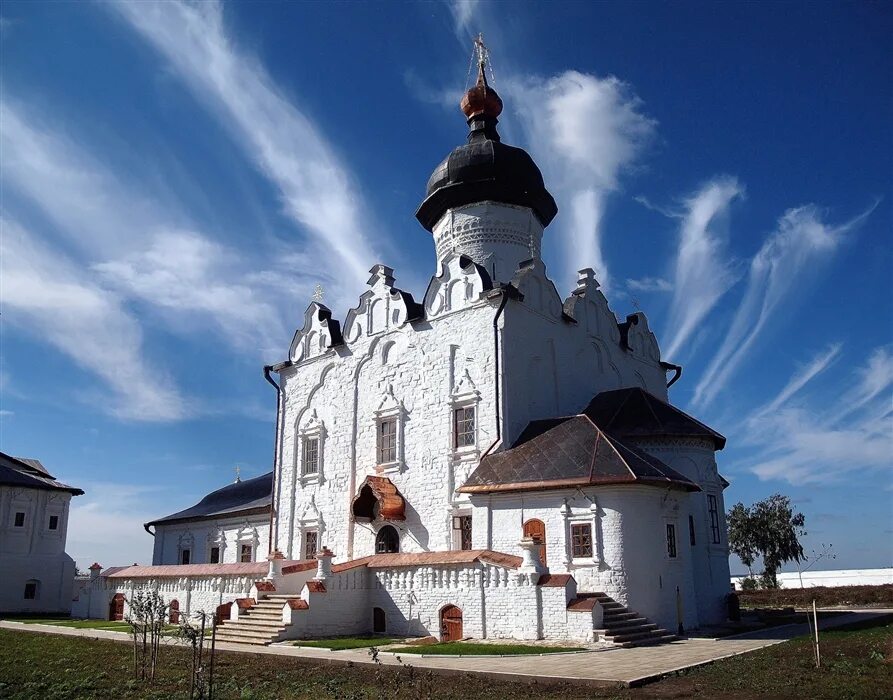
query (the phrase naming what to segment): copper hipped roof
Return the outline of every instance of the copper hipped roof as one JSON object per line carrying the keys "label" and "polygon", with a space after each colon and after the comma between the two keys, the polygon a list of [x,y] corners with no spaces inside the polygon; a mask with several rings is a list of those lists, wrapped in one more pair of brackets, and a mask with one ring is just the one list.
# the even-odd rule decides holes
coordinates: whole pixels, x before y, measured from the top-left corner
{"label": "copper hipped roof", "polygon": [[568,417],[536,421],[530,423],[513,447],[502,452],[486,455],[459,491],[467,493],[484,493],[541,490],[603,485],[646,485],[675,488],[691,491],[701,490],[696,484],[658,459],[605,433],[586,414]]}
{"label": "copper hipped roof", "polygon": [[[352,511],[355,517],[364,518],[371,520],[377,518],[382,520],[405,521],[405,500],[389,478],[377,476],[367,476],[354,499],[352,506]],[[377,502],[377,514],[374,508]]]}

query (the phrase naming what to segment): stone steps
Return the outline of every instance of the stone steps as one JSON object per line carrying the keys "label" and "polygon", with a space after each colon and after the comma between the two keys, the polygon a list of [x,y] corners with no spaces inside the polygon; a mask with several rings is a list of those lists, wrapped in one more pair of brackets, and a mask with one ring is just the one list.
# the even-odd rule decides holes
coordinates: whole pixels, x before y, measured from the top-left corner
{"label": "stone steps", "polygon": [[266,645],[279,640],[287,626],[282,620],[282,612],[285,601],[293,596],[278,596],[264,598],[259,600],[236,620],[226,620],[218,629],[216,640],[223,642],[254,645]]}
{"label": "stone steps", "polygon": [[595,631],[600,639],[614,646],[625,648],[658,644],[674,641],[677,637],[634,611],[629,610],[606,594],[601,592],[585,593],[577,592],[577,598],[591,598],[596,599],[604,611],[603,620],[603,628]]}

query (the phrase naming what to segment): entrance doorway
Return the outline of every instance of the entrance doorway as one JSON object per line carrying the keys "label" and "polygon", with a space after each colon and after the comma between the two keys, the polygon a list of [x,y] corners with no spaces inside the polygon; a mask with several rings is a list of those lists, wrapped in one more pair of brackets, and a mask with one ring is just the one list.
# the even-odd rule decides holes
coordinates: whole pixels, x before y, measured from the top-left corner
{"label": "entrance doorway", "polygon": [[385,611],[379,607],[373,607],[373,633],[378,634],[382,634],[386,633],[386,618]]}
{"label": "entrance doorway", "polygon": [[123,620],[124,616],[124,604],[125,598],[122,593],[115,594],[110,602],[109,611],[109,620]]}
{"label": "entrance doorway", "polygon": [[458,641],[464,638],[463,631],[463,619],[461,609],[453,605],[448,605],[441,610],[441,640],[445,642],[454,641]]}
{"label": "entrance doorway", "polygon": [[540,519],[530,519],[523,524],[523,536],[532,538],[535,544],[539,545],[538,549],[540,560],[543,566],[547,566],[546,552],[545,525]]}
{"label": "entrance doorway", "polygon": [[180,616],[179,609],[179,601],[175,599],[170,602],[169,607],[169,620],[170,624],[178,624]]}

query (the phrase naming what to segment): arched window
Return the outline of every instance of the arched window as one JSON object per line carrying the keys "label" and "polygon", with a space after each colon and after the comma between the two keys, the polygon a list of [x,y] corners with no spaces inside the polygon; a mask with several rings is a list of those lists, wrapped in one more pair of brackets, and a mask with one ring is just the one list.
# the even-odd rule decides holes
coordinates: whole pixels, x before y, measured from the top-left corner
{"label": "arched window", "polygon": [[523,524],[523,536],[532,538],[535,544],[539,545],[539,554],[541,563],[546,566],[546,551],[545,524],[540,519],[530,519]]}
{"label": "arched window", "polygon": [[395,553],[399,552],[399,535],[396,529],[389,525],[385,525],[378,532],[376,538],[376,554],[389,553]]}

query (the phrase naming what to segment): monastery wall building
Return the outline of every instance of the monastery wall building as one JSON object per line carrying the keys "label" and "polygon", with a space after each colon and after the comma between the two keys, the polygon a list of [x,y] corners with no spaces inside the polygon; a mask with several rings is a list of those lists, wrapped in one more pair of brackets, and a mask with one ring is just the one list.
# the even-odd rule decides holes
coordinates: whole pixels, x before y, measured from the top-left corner
{"label": "monastery wall building", "polygon": [[[155,566],[110,571],[96,581],[110,596],[154,584],[183,607],[185,598],[214,608],[224,623],[220,638],[262,643],[275,639],[371,632],[462,638],[572,639],[617,644],[658,643],[677,633],[725,620],[729,574],[722,480],[714,456],[726,443],[722,436],[669,403],[668,386],[680,378],[681,368],[663,360],[645,314],[635,313],[618,323],[591,269],[582,269],[576,289],[563,300],[547,275],[539,251],[557,208],[535,163],[524,150],[501,143],[496,127],[503,103],[486,81],[481,63],[478,81],[461,102],[470,130],[467,143],[455,148],[432,174],[416,219],[434,236],[436,272],[420,300],[399,288],[392,269],[378,263],[370,269],[369,288],[341,322],[319,300],[311,303],[283,361],[265,371],[279,393],[274,469],[268,530],[259,522],[258,494],[237,484],[210,495],[194,508],[155,522]],[[246,538],[253,543],[250,562],[241,555]],[[212,556],[214,541],[226,544]]]}

